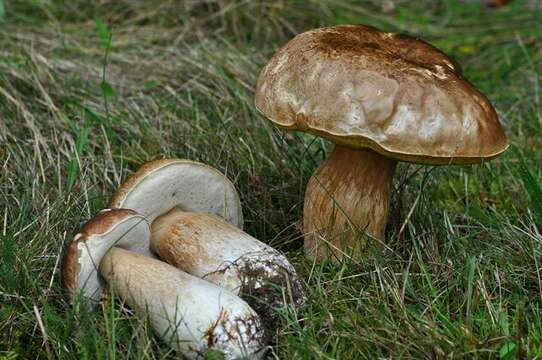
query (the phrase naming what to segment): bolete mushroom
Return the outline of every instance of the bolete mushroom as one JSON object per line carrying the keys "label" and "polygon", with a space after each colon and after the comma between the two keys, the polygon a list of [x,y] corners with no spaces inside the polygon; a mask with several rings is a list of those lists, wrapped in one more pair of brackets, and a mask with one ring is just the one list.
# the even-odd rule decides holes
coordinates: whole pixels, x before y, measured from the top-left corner
{"label": "bolete mushroom", "polygon": [[145,215],[151,223],[152,233],[151,248],[163,260],[187,272],[238,294],[256,310],[269,326],[273,325],[276,315],[275,309],[285,304],[285,300],[295,306],[300,305],[304,298],[303,287],[293,267],[286,258],[276,250],[242,231],[242,215],[239,197],[232,183],[222,174],[209,166],[192,161],[176,159],[166,159],[146,163],[120,187],[110,203],[110,207],[127,207]]}
{"label": "bolete mushroom", "polygon": [[218,351],[225,359],[259,359],[264,355],[265,341],[264,331],[260,318],[247,303],[231,292],[182,271],[164,262],[116,247],[106,253],[100,265],[100,273],[122,299],[142,317],[148,317],[155,332],[173,348],[190,358],[203,358],[208,350]]}
{"label": "bolete mushroom", "polygon": [[320,259],[332,256],[339,258],[345,255],[358,255],[363,248],[362,233],[382,242],[387,221],[391,187],[397,161],[437,165],[455,165],[474,164],[493,159],[507,149],[507,140],[495,111],[487,98],[463,77],[459,65],[441,51],[425,42],[405,35],[383,32],[372,27],[360,25],[343,25],[312,30],[298,35],[277,51],[261,72],[256,87],[255,104],[258,110],[277,126],[284,129],[305,131],[333,142],[337,144],[329,158],[320,165],[309,181],[305,196],[303,220],[304,244],[307,255]]}
{"label": "bolete mushroom", "polygon": [[98,273],[98,268],[102,258],[111,247],[116,246],[148,256],[153,256],[150,249],[149,225],[143,216],[130,209],[104,209],[86,223],[70,243],[64,253],[62,268],[62,279],[64,288],[68,290],[72,297],[80,294],[93,301],[100,301],[103,292],[104,284]]}
{"label": "bolete mushroom", "polygon": [[64,286],[74,295],[79,292],[97,298],[96,294],[102,290],[103,282],[86,281],[90,272],[93,280],[97,266],[101,276],[113,290],[133,308],[139,317],[148,318],[155,333],[173,348],[191,359],[202,358],[208,350],[218,351],[226,359],[248,358],[257,360],[265,354],[265,334],[260,318],[247,303],[231,292],[182,271],[166,263],[145,255],[145,250],[139,253],[121,248],[115,245],[123,245],[133,250],[140,249],[139,245],[149,243],[151,234],[149,225],[143,217],[131,210],[115,209],[102,212],[85,224],[68,248],[63,262],[64,276]]}
{"label": "bolete mushroom", "polygon": [[287,305],[299,307],[305,299],[304,290],[294,268],[285,257],[276,250],[230,224],[215,216],[199,213],[185,212],[176,208],[157,218],[152,225],[151,248],[165,261],[189,273],[233,292],[245,300],[262,318],[268,330],[274,330],[279,323],[277,309]]}
{"label": "bolete mushroom", "polygon": [[179,208],[187,212],[196,212],[219,216],[236,227],[242,227],[243,221],[242,208],[238,194],[233,184],[219,171],[202,163],[184,159],[160,159],[145,163],[130,177],[123,183],[115,193],[109,205],[110,208],[126,208],[135,210],[146,217],[147,221],[151,224],[159,216],[174,208]]}

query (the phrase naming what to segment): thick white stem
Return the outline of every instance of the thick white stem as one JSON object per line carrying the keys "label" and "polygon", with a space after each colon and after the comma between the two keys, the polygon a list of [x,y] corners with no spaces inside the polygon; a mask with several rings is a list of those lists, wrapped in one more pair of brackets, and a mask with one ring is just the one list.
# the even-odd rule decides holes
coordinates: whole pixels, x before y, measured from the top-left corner
{"label": "thick white stem", "polygon": [[284,300],[297,306],[304,300],[304,291],[293,267],[284,256],[274,249],[221,219],[207,214],[186,212],[179,209],[174,209],[152,222],[151,248],[165,261],[193,275],[230,290],[239,295],[251,305],[263,318],[267,325],[276,326],[276,313],[274,309],[285,305]]}
{"label": "thick white stem", "polygon": [[203,357],[205,352],[212,349],[223,353],[226,359],[248,358],[257,360],[263,356],[264,340],[264,332],[259,317],[243,300],[226,290],[185,273],[163,262],[139,254],[113,247],[104,257],[100,265],[100,273],[112,287],[114,292],[128,303],[142,319],[148,317],[155,332],[166,342],[189,358],[194,359]]}

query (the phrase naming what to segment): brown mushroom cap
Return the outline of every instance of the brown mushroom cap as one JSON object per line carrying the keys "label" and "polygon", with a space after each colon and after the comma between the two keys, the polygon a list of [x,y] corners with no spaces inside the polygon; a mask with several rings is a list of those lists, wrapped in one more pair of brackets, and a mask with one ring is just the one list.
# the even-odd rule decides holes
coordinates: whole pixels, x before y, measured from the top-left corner
{"label": "brown mushroom cap", "polygon": [[429,44],[405,35],[382,32],[372,27],[359,25],[343,25],[309,31],[298,35],[278,51],[263,69],[258,80],[255,102],[257,109],[280,128],[306,131],[351,148],[369,148],[383,155],[399,160],[429,164],[471,164],[495,158],[509,147],[495,111],[487,98],[462,77],[460,67],[444,53]]}

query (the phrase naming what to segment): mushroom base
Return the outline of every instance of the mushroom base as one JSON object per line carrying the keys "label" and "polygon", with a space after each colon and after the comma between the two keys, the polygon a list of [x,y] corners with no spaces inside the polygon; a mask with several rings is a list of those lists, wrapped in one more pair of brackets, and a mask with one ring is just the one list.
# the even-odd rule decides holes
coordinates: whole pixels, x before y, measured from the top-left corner
{"label": "mushroom base", "polygon": [[391,185],[397,162],[381,155],[371,150],[355,150],[337,145],[330,157],[319,166],[309,181],[305,194],[303,227],[305,252],[308,256],[320,260],[331,258],[337,260],[343,257],[356,257],[361,253],[370,238],[379,240],[383,239],[388,216]]}

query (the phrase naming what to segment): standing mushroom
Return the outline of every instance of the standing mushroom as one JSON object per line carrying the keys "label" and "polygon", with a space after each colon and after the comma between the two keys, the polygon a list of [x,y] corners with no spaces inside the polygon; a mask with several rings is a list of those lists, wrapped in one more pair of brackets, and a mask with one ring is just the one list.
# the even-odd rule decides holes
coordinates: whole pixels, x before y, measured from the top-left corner
{"label": "standing mushroom", "polygon": [[363,248],[360,233],[382,241],[387,221],[392,180],[397,161],[437,165],[454,165],[473,164],[493,159],[506,150],[508,144],[496,113],[487,98],[463,78],[460,67],[444,53],[425,42],[405,35],[382,32],[372,27],[360,25],[344,25],[308,31],[297,36],[279,50],[260,73],[256,89],[255,104],[258,110],[276,125],[284,129],[305,131],[334,142],[336,146],[329,158],[320,165],[309,181],[305,196],[303,227],[305,252],[309,255],[321,259],[332,256],[358,255]]}
{"label": "standing mushroom", "polygon": [[122,185],[113,197],[109,207],[130,208],[144,215],[151,224],[152,232],[151,248],[163,260],[187,272],[238,294],[253,307],[270,327],[276,326],[276,308],[291,302],[295,306],[299,306],[304,298],[303,287],[293,267],[284,256],[274,249],[242,231],[242,213],[239,197],[232,183],[222,174],[215,169],[197,162],[178,159],[164,159],[146,163]]}
{"label": "standing mushroom", "polygon": [[[132,307],[141,318],[149,318],[153,330],[169,345],[191,359],[202,358],[208,350],[218,351],[227,359],[249,358],[258,359],[264,355],[265,342],[263,326],[259,317],[246,302],[227,290],[190,275],[163,262],[145,255],[150,239],[150,228],[144,217],[131,210],[115,209],[102,212],[84,225],[81,231],[70,244],[63,260],[64,285],[73,297],[79,293],[96,300],[103,289],[103,282],[97,280],[96,268],[114,291]],[[146,249],[140,253],[114,246],[119,245],[131,250]]]}

